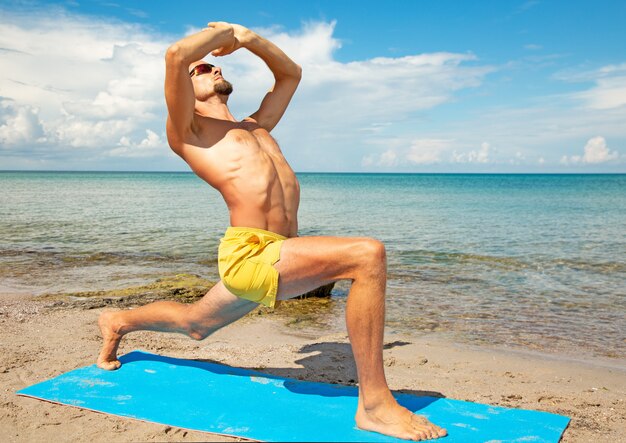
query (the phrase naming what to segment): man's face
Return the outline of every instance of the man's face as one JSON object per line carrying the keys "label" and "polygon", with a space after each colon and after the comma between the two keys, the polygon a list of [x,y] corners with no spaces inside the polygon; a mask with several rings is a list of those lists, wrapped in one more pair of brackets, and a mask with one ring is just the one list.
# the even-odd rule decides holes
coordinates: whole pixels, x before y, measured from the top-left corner
{"label": "man's face", "polygon": [[232,84],[223,78],[221,68],[207,63],[203,61],[199,61],[190,65],[189,70],[196,95],[200,100],[202,97],[206,98],[212,94],[216,94],[228,96],[233,92]]}

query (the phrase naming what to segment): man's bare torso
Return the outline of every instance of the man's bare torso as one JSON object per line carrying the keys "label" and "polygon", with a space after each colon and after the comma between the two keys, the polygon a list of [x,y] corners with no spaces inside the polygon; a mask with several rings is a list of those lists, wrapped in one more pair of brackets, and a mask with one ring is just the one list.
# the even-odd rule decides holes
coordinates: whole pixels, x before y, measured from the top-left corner
{"label": "man's bare torso", "polygon": [[267,130],[260,127],[253,119],[246,119],[241,122],[214,119],[196,114],[194,118],[194,128],[183,147],[175,150],[190,166],[195,173],[221,193],[229,209],[231,226],[243,226],[263,229],[289,237],[297,236],[297,212],[299,204],[300,189],[296,176],[284,157],[277,143]]}

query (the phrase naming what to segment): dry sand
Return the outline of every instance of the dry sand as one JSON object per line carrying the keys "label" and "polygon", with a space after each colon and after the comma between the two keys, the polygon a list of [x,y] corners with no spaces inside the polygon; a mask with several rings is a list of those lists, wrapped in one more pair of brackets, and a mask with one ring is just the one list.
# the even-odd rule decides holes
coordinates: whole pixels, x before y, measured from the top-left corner
{"label": "dry sand", "polygon": [[[454,344],[431,335],[414,337],[388,334],[384,354],[389,384],[392,389],[447,397],[502,406],[540,410],[568,415],[572,420],[563,437],[562,442],[626,442],[626,366],[623,360],[581,362],[552,356]],[[65,372],[94,362],[100,346],[96,320],[102,309],[70,304],[55,307],[53,302],[0,294],[0,426],[3,441],[107,441],[241,441],[236,439],[121,418],[17,396],[14,391]],[[199,343],[183,336],[148,332],[135,333],[125,337],[119,354],[138,349],[179,358],[210,360],[239,367],[257,369],[272,374],[305,380],[352,384],[357,376],[346,335],[290,328],[273,316],[250,315]]]}

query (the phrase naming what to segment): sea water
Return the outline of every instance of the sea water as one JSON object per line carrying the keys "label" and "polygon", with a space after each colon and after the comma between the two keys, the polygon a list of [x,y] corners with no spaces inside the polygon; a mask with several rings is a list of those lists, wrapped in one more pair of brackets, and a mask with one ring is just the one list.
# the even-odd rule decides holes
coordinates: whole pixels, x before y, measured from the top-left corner
{"label": "sea water", "polygon": [[[387,324],[390,330],[418,334],[438,332],[472,343],[493,343],[545,350],[555,349],[584,356],[626,357],[626,175],[338,174],[298,173],[302,193],[299,214],[299,235],[368,236],[385,242],[388,257]],[[119,288],[153,281],[160,276],[190,272],[215,281],[217,274],[217,246],[228,222],[227,208],[217,192],[190,173],[1,172],[0,177],[0,292],[38,294]],[[337,300],[344,300],[348,289],[344,284],[333,293]],[[341,317],[340,311],[329,311],[327,315]]]}

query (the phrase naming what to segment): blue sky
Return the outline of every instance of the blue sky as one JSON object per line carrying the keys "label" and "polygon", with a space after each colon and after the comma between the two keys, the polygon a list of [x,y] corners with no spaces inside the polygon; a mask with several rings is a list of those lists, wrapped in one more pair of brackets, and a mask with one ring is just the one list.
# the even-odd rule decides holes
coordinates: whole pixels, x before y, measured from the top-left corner
{"label": "blue sky", "polygon": [[[626,172],[626,26],[626,1],[482,1],[408,0],[384,3],[367,1],[265,1],[213,2],[183,1],[131,1],[3,2],[0,7],[0,169],[95,170],[188,170],[185,164],[168,149],[164,133],[163,54],[169,44],[217,19],[240,23],[271,39],[303,67],[303,80],[289,110],[274,134],[295,171],[471,172]],[[229,104],[239,119],[255,111],[265,91],[271,86],[271,76],[262,62],[243,50],[217,61],[236,88]]]}

